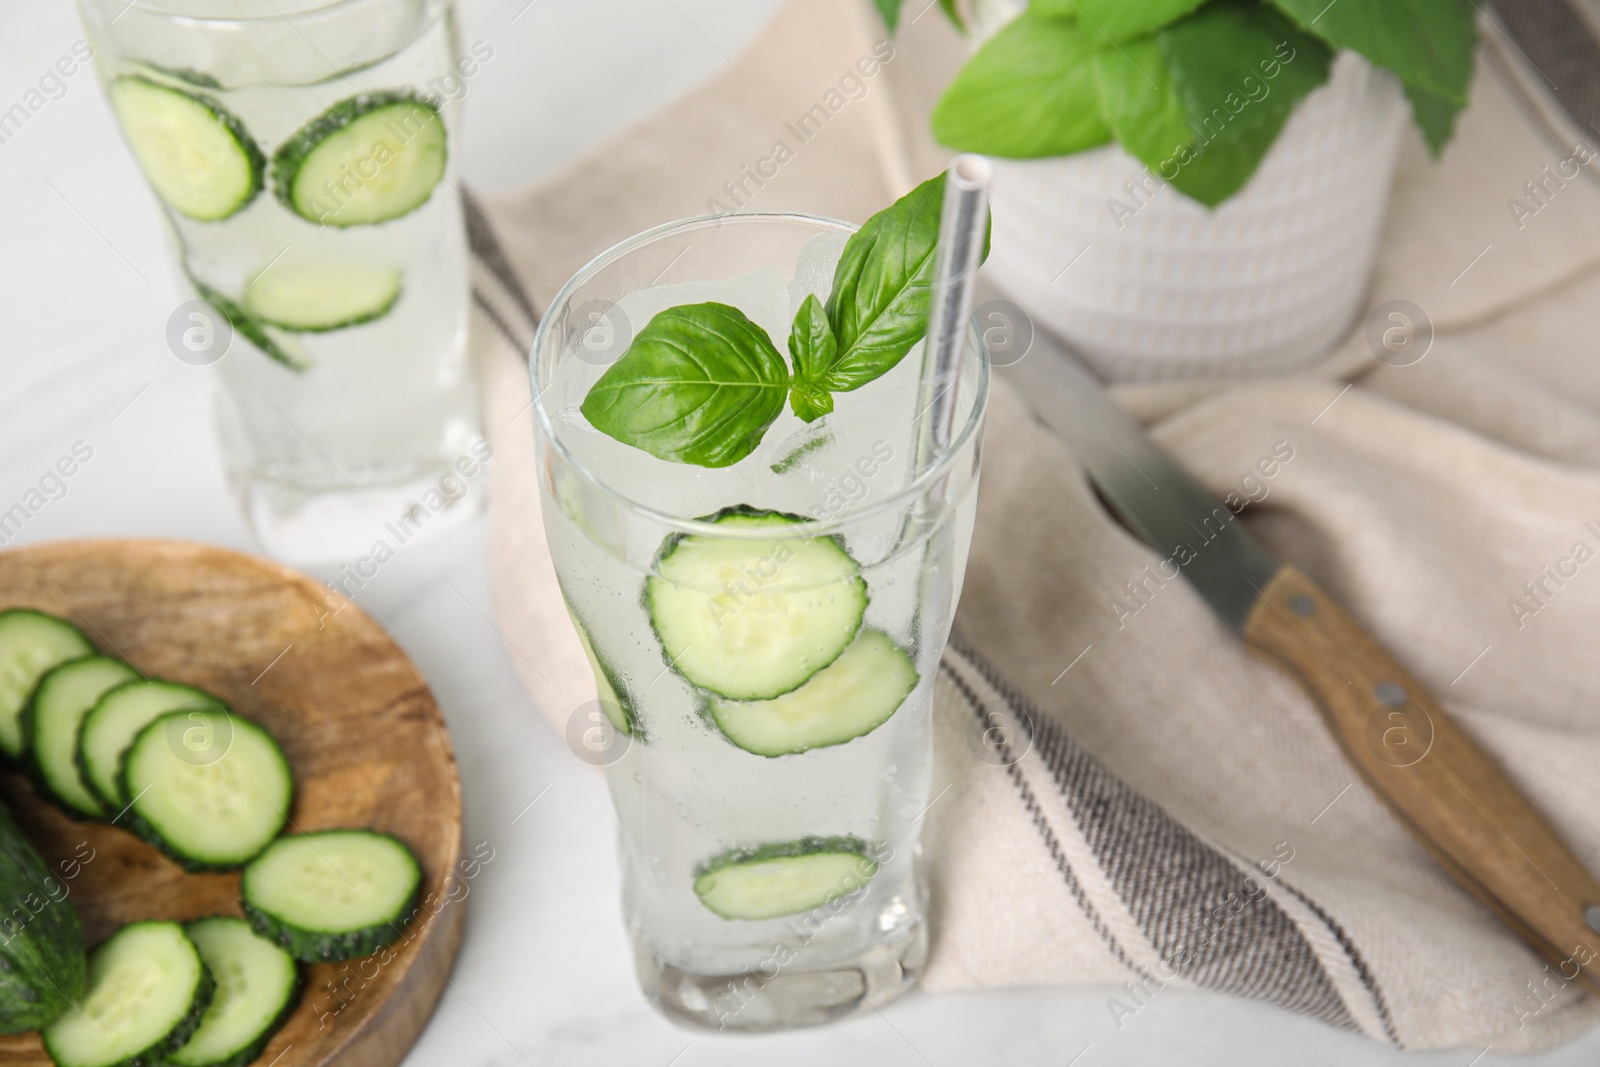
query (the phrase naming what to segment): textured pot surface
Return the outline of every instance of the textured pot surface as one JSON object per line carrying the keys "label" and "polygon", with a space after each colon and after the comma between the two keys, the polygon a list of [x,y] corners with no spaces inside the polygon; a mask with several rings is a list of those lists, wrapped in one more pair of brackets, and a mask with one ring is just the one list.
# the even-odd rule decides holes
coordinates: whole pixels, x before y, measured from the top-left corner
{"label": "textured pot surface", "polygon": [[1290,370],[1318,359],[1341,339],[1362,307],[1382,227],[1407,108],[1398,80],[1351,52],[1337,57],[1329,82],[1300,103],[1248,186],[1216,209],[1208,209],[1168,187],[1116,144],[1068,157],[1030,161],[996,160],[990,276],[1043,325],[1074,345],[1106,378],[1126,381]]}

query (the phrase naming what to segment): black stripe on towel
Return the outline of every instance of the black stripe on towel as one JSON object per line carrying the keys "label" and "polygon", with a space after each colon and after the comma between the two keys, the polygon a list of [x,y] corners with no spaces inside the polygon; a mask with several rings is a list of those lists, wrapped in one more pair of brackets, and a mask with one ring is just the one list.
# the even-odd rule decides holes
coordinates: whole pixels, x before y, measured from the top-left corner
{"label": "black stripe on towel", "polygon": [[[1016,765],[1021,757],[1014,758],[1008,743],[1004,741],[999,743],[1007,755],[1006,770],[1017,788],[1032,822],[1042,837],[1050,854],[1068,889],[1091,924],[1114,956],[1134,973],[1138,973],[1138,969],[1106,926],[1075,875],[1065,854],[1044,816],[1036,797]],[[939,668],[978,718],[981,730],[990,726],[990,712],[979,697],[959,674],[942,661]]]}
{"label": "black stripe on towel", "polygon": [[[525,324],[530,330],[537,329],[540,318],[529,296],[506,257],[504,249],[484,211],[471,194],[463,189],[464,212],[469,251],[503,288],[526,320]],[[528,346],[519,346],[525,358],[529,351]]]}
{"label": "black stripe on towel", "polygon": [[[1122,781],[1042,714],[972,648],[955,636],[950,647],[1002,696],[1033,742],[1115,891],[1170,969],[1200,987],[1252,999],[1264,999],[1281,1008],[1348,1030],[1358,1027],[1312,948],[1287,914],[1257,887],[1266,877],[1250,875]],[[1375,984],[1368,985],[1381,1007]]]}

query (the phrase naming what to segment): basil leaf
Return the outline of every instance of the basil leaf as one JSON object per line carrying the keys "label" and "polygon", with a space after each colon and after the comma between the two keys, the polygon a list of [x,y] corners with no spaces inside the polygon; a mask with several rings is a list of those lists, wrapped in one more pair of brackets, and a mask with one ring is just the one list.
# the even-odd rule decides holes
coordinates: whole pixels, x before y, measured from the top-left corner
{"label": "basil leaf", "polygon": [[1084,24],[1110,41],[1121,42],[1146,34],[1171,23],[1200,7],[1206,0],[1068,0]]}
{"label": "basil leaf", "polygon": [[1104,50],[1095,55],[1095,69],[1103,110],[1119,143],[1154,172],[1169,180],[1177,169],[1177,150],[1193,143],[1194,133],[1188,123],[1188,113],[1158,43],[1147,37],[1113,50]]}
{"label": "basil leaf", "polygon": [[1457,118],[1463,109],[1463,104],[1429,92],[1414,85],[1406,84],[1405,89],[1412,108],[1414,120],[1433,156],[1437,159],[1453,135]]}
{"label": "basil leaf", "polygon": [[875,5],[890,32],[893,33],[897,28],[902,0],[874,0]]}
{"label": "basil leaf", "polygon": [[855,390],[889,371],[925,334],[929,311],[930,293],[944,189],[943,173],[921,184],[890,207],[874,215],[844,244],[826,311],[838,349],[822,373],[806,376],[832,392]]}
{"label": "basil leaf", "polygon": [[832,397],[820,382],[836,359],[837,343],[823,303],[812,293],[803,302],[794,319],[788,344],[795,373],[791,385],[790,404],[796,415],[809,423],[834,410]]}
{"label": "basil leaf", "polygon": [[964,32],[966,28],[964,21],[957,6],[956,0],[939,0],[941,10],[956,29]]}
{"label": "basil leaf", "polygon": [[940,142],[955,149],[1011,158],[1035,158],[1075,153],[1109,141],[1111,132],[1101,112],[1091,57],[1104,43],[1104,38],[1076,22],[1043,16],[1027,11],[1000,30],[967,61],[939,101],[932,115],[932,132]]}
{"label": "basil leaf", "polygon": [[1071,20],[1077,17],[1077,6],[1075,0],[1029,0],[1027,7],[1029,12],[1039,16]]}
{"label": "basil leaf", "polygon": [[1178,149],[1175,174],[1162,170],[1161,176],[1189,196],[1211,207],[1240,190],[1259,166],[1297,103],[1326,80],[1333,53],[1319,40],[1302,31],[1274,10],[1247,0],[1222,0],[1155,34],[1194,137],[1191,147]]}
{"label": "basil leaf", "polygon": [[824,388],[813,384],[796,382],[791,387],[789,398],[790,406],[796,416],[806,423],[811,423],[834,411],[833,396]]}
{"label": "basil leaf", "polygon": [[[1335,46],[1355,50],[1375,64],[1396,72],[1406,84],[1464,106],[1472,76],[1477,36],[1471,0],[1339,0],[1331,5],[1325,0],[1271,0],[1301,25]],[[1428,121],[1419,114],[1419,124]]]}
{"label": "basil leaf", "polygon": [[728,466],[750,455],[782,410],[789,385],[788,366],[765,331],[732,306],[710,302],[673,307],[657,314],[635,338],[623,356],[591,387],[580,410],[596,430],[664,460],[715,468]]}

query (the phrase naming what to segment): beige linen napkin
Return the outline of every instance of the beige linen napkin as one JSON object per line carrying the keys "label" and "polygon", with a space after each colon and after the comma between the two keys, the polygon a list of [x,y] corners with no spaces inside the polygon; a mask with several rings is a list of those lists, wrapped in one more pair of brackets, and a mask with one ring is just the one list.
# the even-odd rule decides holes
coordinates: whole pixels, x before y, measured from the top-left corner
{"label": "beige linen napkin", "polygon": [[[1050,983],[1108,983],[1107,1012],[1121,1024],[1161,989],[1200,987],[1261,999],[1401,1047],[1547,1048],[1600,1020],[1600,1006],[1541,962],[1438,869],[1351,771],[1302,691],[1282,672],[1248,655],[1181,581],[1161,581],[1153,554],[1105,517],[1071,456],[1000,387],[988,418],[979,519],[958,627],[935,706],[937,774],[924,837],[933,898],[928,990]],[[1429,312],[1439,335],[1427,357],[1409,368],[1377,367],[1359,333],[1314,374],[1260,382],[1146,387],[1121,394],[1175,456],[1215,492],[1253,500],[1242,520],[1278,554],[1309,572],[1360,619],[1502,762],[1593,870],[1600,870],[1600,656],[1600,382],[1590,310],[1600,296],[1600,192],[1580,177],[1520,228],[1506,202],[1565,154],[1523,110],[1500,61],[1485,62],[1458,139],[1440,166],[1408,146],[1371,302],[1408,298]],[[559,731],[593,686],[557,593],[538,513],[526,353],[536,315],[564,279],[607,245],[666,219],[723,208],[798,209],[861,220],[937,167],[941,156],[920,132],[928,105],[964,47],[934,14],[915,19],[889,44],[864,1],[794,0],[724,74],[539,186],[471,209],[494,464],[492,549],[498,612],[515,663],[541,711]],[[802,142],[794,123],[823,111],[822,130]],[[1007,740],[997,753],[978,738],[992,727]],[[778,142],[792,150],[771,174]]]}

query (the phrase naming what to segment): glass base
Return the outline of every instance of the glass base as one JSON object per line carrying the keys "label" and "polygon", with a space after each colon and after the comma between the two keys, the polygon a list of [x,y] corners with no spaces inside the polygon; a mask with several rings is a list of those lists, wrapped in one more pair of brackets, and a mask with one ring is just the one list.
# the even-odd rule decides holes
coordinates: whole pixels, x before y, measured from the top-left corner
{"label": "glass base", "polygon": [[914,987],[925,966],[928,948],[926,923],[919,921],[907,928],[898,940],[879,944],[860,956],[823,969],[709,975],[693,973],[663,961],[636,933],[633,937],[636,970],[645,996],[670,1020],[693,1027],[723,1031],[755,1032],[822,1024],[881,1007]]}
{"label": "glass base", "polygon": [[433,475],[402,484],[313,492],[264,481],[246,481],[239,489],[247,521],[267,554],[279,560],[301,565],[347,562],[374,571],[404,547],[430,542],[468,522],[481,511],[487,495],[487,478],[460,479],[444,468]]}

